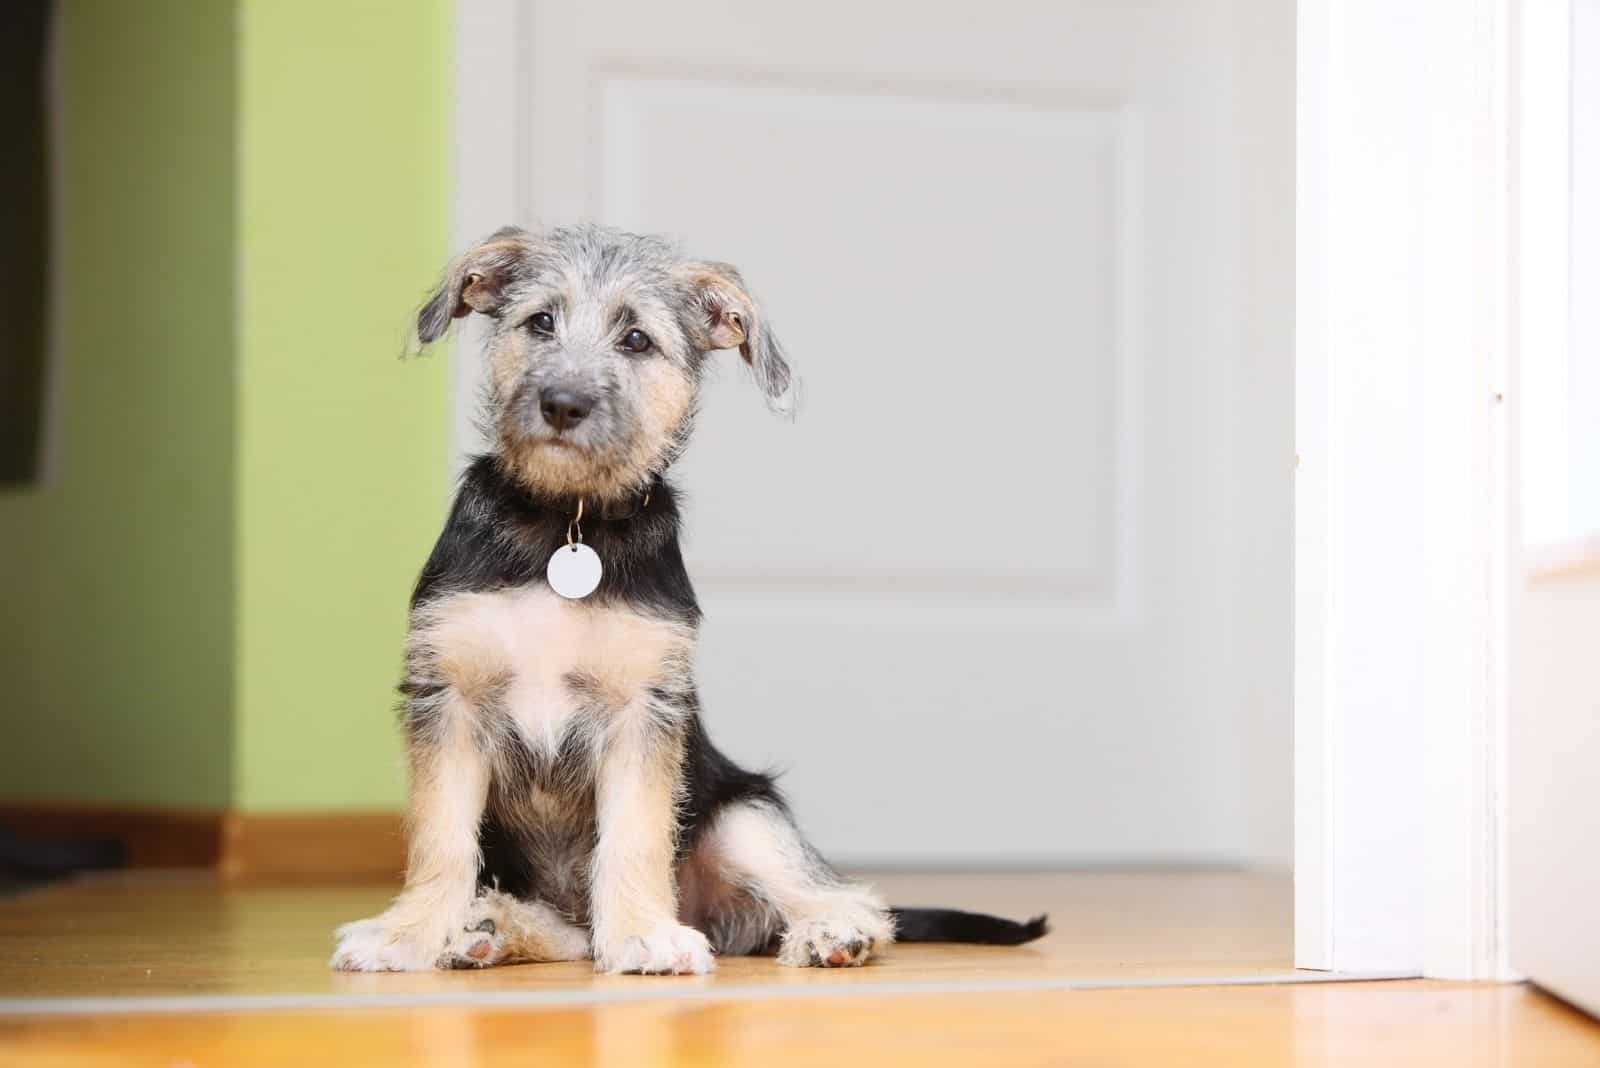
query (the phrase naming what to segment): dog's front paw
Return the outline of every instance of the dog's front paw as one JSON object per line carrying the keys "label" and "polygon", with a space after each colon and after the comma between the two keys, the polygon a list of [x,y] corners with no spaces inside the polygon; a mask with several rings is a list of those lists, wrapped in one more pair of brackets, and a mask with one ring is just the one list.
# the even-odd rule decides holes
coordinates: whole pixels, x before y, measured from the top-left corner
{"label": "dog's front paw", "polygon": [[446,937],[431,925],[399,925],[381,915],[344,925],[336,933],[336,948],[330,963],[333,969],[348,971],[424,971],[437,967]]}
{"label": "dog's front paw", "polygon": [[715,968],[715,961],[708,941],[702,933],[690,927],[673,923],[660,926],[646,934],[627,936],[616,940],[613,946],[596,952],[596,970],[609,973],[660,974],[707,974]]}
{"label": "dog's front paw", "polygon": [[789,928],[782,936],[778,957],[779,964],[797,967],[852,967],[864,964],[878,944],[874,935],[851,923],[811,920],[801,922]]}

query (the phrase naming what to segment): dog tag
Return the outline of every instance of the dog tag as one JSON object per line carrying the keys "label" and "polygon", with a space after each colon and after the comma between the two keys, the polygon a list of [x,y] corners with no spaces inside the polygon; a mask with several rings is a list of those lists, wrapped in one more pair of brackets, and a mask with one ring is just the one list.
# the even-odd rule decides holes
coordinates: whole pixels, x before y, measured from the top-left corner
{"label": "dog tag", "polygon": [[547,567],[547,578],[552,589],[561,596],[568,599],[581,599],[594,592],[601,580],[603,568],[598,554],[587,545],[580,543],[560,546],[551,557]]}

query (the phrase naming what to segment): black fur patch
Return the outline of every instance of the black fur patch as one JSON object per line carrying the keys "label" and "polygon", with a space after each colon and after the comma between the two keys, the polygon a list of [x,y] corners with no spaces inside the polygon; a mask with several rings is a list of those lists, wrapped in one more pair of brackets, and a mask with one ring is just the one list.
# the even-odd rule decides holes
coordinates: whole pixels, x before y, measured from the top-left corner
{"label": "black fur patch", "polygon": [[[545,569],[552,553],[566,544],[570,513],[558,504],[536,500],[508,476],[495,456],[481,456],[467,469],[447,523],[419,578],[412,597],[413,607],[451,593],[546,585]],[[678,540],[679,516],[673,487],[663,479],[650,488],[648,502],[626,519],[608,520],[585,517],[582,524],[584,541],[599,554],[605,565],[600,587],[590,597],[602,602],[618,602],[643,613],[695,625],[701,616],[682,558]]]}

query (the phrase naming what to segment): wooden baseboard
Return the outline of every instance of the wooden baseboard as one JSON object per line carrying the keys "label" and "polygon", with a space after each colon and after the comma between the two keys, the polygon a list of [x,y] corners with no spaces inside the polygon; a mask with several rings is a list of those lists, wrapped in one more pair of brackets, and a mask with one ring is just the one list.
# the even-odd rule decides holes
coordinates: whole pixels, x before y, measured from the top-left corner
{"label": "wooden baseboard", "polygon": [[0,826],[26,839],[62,839],[111,838],[123,842],[129,867],[207,869],[229,881],[246,882],[397,880],[404,868],[405,848],[401,813],[389,811],[299,812],[279,813],[104,806],[57,803],[0,802]]}
{"label": "wooden baseboard", "polygon": [[361,811],[353,812],[265,813],[228,812],[223,819],[219,873],[229,881],[398,881],[405,864],[405,843],[401,813],[389,811]]}
{"label": "wooden baseboard", "polygon": [[137,868],[216,868],[221,856],[223,813],[204,810],[148,808],[53,802],[0,802],[0,825],[24,839],[116,839],[124,845],[127,865]]}

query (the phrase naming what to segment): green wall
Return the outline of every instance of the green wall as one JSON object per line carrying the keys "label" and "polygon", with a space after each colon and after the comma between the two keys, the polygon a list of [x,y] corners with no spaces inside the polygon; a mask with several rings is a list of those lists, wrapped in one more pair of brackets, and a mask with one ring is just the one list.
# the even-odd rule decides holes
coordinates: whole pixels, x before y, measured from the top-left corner
{"label": "green wall", "polygon": [[59,398],[54,421],[53,475],[41,487],[0,492],[0,667],[9,681],[0,721],[11,744],[0,749],[0,800],[61,800],[268,810],[391,807],[404,793],[393,709],[407,591],[445,509],[448,391],[444,360],[400,361],[408,318],[448,254],[449,0],[240,0],[236,3],[66,0],[60,28],[64,86]]}
{"label": "green wall", "polygon": [[448,257],[449,4],[444,0],[313,2],[309,0],[243,0],[241,21],[240,260],[242,329],[239,403],[237,709],[237,802],[248,810],[395,804],[404,794],[394,708],[408,593],[442,520],[447,482],[447,365],[441,358],[402,362],[409,318]]}
{"label": "green wall", "polygon": [[236,421],[234,397],[235,19],[231,7],[172,0],[128,3],[73,0],[60,7],[61,155],[57,395],[46,481],[33,489],[0,489],[0,668],[6,679],[0,785],[5,797],[209,806],[225,803],[233,789],[232,653],[235,612],[232,492]]}

